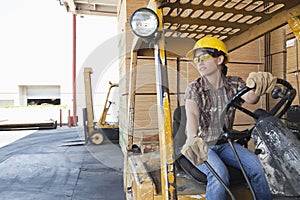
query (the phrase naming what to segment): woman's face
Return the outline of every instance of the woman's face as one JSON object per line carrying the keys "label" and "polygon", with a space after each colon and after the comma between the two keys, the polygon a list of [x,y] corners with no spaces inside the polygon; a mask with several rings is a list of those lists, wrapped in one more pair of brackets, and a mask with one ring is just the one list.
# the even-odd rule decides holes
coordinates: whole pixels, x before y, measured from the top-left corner
{"label": "woman's face", "polygon": [[194,55],[194,63],[196,64],[197,68],[201,75],[202,76],[207,76],[212,75],[215,73],[220,73],[221,65],[223,57],[224,56],[214,57],[210,54],[204,50],[196,50],[195,54]]}

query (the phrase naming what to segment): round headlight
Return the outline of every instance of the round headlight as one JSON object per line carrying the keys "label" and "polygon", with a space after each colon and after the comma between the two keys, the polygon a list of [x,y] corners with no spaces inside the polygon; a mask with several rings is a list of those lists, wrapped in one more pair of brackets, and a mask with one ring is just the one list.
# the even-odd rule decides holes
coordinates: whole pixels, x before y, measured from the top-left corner
{"label": "round headlight", "polygon": [[134,34],[139,37],[149,37],[153,35],[157,30],[159,25],[159,21],[157,16],[155,12],[153,10],[146,8],[140,8],[133,13],[130,19],[130,23],[131,29]]}

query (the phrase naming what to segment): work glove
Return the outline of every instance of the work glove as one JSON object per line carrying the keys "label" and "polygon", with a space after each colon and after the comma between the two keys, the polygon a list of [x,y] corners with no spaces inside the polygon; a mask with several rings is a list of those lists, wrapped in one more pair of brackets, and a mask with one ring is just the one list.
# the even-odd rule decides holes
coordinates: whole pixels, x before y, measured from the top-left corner
{"label": "work glove", "polygon": [[273,89],[275,86],[277,81],[277,77],[273,76],[271,73],[267,72],[251,72],[248,77],[246,81],[246,86],[250,88],[254,88],[254,91],[255,95],[260,96],[266,93],[270,93]]}
{"label": "work glove", "polygon": [[189,138],[187,139],[181,151],[181,153],[189,159],[193,164],[197,166],[201,164],[205,161],[207,160],[207,155],[208,147],[206,143],[204,142],[202,138],[195,136],[197,137]]}

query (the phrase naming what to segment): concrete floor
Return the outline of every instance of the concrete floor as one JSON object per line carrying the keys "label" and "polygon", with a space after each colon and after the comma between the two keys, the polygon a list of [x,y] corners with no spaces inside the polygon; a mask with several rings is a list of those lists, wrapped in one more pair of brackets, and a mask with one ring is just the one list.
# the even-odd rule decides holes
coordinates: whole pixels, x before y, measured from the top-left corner
{"label": "concrete floor", "polygon": [[[94,145],[76,145],[76,142],[80,140],[82,133],[78,128],[73,128],[63,127],[52,130],[40,130],[26,136],[6,146],[0,147],[0,200],[31,200],[35,199],[42,200],[64,199],[81,200],[120,200],[124,199],[122,174],[123,160],[121,151],[117,144],[113,144],[109,142],[96,146]],[[22,134],[22,131],[15,131],[10,134]]]}
{"label": "concrete floor", "polygon": [[[99,200],[125,200],[123,190],[123,156],[118,144],[114,144],[109,142],[105,142],[100,145],[80,145],[79,142],[83,136],[83,132],[78,128],[59,127],[53,130],[25,131],[0,131],[0,200]],[[295,200],[300,198],[276,198],[276,200]]]}

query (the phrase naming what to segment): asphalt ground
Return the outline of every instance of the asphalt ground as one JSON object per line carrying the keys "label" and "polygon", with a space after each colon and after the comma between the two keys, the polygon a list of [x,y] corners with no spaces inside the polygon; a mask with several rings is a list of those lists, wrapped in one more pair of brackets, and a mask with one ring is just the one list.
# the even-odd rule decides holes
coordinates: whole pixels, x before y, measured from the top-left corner
{"label": "asphalt ground", "polygon": [[[58,127],[60,128],[49,130],[42,130],[29,132],[23,131],[0,131],[0,138],[2,142],[7,138],[11,143],[7,145],[1,145],[0,152],[0,200],[51,200],[69,199],[74,200],[120,200],[124,199],[122,171],[123,161],[122,154],[118,144],[114,144],[107,142],[100,145],[91,145],[93,144],[82,145],[82,131],[78,128]],[[12,137],[18,137],[15,142]]]}

